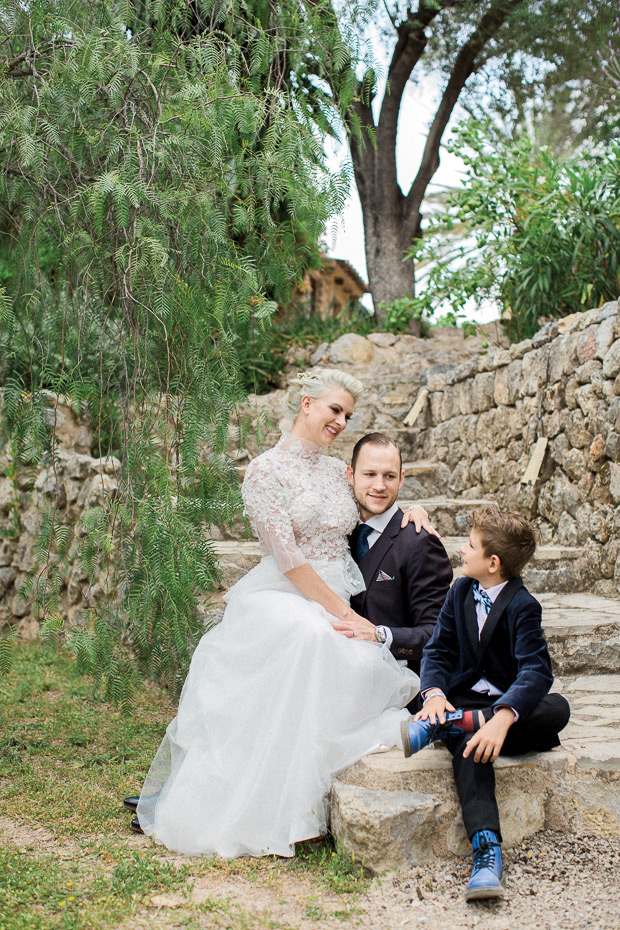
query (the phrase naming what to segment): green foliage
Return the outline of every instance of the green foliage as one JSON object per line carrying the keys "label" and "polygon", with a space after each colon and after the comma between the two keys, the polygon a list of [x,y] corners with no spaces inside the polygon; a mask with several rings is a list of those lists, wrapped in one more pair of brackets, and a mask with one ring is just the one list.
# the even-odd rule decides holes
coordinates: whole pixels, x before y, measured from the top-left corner
{"label": "green foliage", "polygon": [[461,128],[453,147],[464,159],[468,173],[463,187],[449,198],[445,213],[435,216],[423,241],[415,244],[410,254],[422,265],[430,267],[425,293],[419,298],[428,314],[447,302],[455,313],[462,313],[468,301],[494,300],[500,305],[503,324],[514,341],[532,336],[544,318],[564,316],[617,297],[620,280],[620,144],[611,145],[604,155],[563,161],[546,149],[537,150],[525,136],[510,145],[492,134],[489,124],[470,123]]}
{"label": "green foliage", "polygon": [[335,29],[321,29],[320,7],[301,17],[298,6],[213,0],[103,4],[4,0],[0,20],[0,322],[0,375],[3,385],[3,430],[20,467],[43,461],[53,470],[58,451],[53,410],[59,399],[88,414],[96,432],[95,455],[118,454],[123,466],[110,483],[101,474],[102,504],[77,527],[62,527],[56,510],[45,517],[35,571],[29,583],[50,636],[65,630],[58,606],[68,554],[78,545],[86,572],[105,569],[105,585],[88,627],[72,638],[82,668],[104,681],[106,695],[127,706],[139,675],[151,675],[178,692],[201,626],[197,597],[218,583],[217,563],[208,539],[209,526],[229,521],[240,508],[238,481],[228,456],[232,417],[242,443],[251,353],[263,342],[278,301],[284,303],[315,253],[327,216],[342,206],[348,187],[347,172],[331,177],[324,168],[321,133],[331,131],[334,114],[307,72],[324,54],[349,63],[348,45]]}
{"label": "green foliage", "polygon": [[408,294],[403,297],[395,299],[389,304],[381,304],[380,307],[382,312],[381,316],[382,328],[394,334],[409,332],[411,321],[420,319],[425,309],[418,299]]}

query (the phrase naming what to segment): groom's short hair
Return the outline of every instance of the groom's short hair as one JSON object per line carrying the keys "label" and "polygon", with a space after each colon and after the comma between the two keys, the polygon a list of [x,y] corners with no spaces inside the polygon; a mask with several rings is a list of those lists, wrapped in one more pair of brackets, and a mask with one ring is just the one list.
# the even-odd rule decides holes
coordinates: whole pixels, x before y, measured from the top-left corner
{"label": "groom's short hair", "polygon": [[402,470],[402,454],[397,444],[391,438],[384,434],[379,432],[374,432],[366,435],[358,440],[353,449],[351,461],[351,467],[354,472],[355,470],[360,451],[365,445],[370,444],[386,447],[391,446],[395,448],[399,456],[399,475]]}

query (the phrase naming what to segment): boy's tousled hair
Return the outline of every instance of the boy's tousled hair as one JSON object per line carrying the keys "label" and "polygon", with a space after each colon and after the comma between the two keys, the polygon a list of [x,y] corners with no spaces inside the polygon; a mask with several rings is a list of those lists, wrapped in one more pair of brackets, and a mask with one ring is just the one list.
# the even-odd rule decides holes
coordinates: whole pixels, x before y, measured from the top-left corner
{"label": "boy's tousled hair", "polygon": [[476,510],[468,518],[468,526],[479,534],[485,557],[497,556],[501,564],[501,574],[503,578],[518,577],[526,564],[532,557],[536,549],[537,539],[536,531],[532,524],[519,514],[512,512],[502,511],[496,507],[484,507]]}
{"label": "boy's tousled hair", "polygon": [[379,432],[374,432],[365,435],[358,440],[353,449],[351,460],[351,467],[354,472],[355,470],[360,451],[364,446],[369,444],[387,447],[394,447],[399,455],[399,471],[402,471],[402,454],[397,444],[388,436]]}

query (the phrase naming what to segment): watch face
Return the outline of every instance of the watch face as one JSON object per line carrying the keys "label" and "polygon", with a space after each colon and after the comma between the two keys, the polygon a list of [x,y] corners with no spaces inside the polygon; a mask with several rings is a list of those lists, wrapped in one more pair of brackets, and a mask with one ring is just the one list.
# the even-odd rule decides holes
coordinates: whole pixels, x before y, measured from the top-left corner
{"label": "watch face", "polygon": [[382,626],[376,626],[376,637],[377,641],[381,643],[385,643],[387,638],[386,629]]}

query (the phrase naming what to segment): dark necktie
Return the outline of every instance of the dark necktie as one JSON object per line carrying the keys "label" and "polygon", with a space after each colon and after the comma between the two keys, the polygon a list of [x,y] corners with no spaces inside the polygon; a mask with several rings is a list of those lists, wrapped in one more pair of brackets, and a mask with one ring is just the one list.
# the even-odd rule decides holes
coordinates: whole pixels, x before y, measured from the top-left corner
{"label": "dark necktie", "polygon": [[479,587],[478,583],[475,583],[473,589],[474,600],[482,604],[487,616],[493,604],[493,603],[489,595]]}
{"label": "dark necktie", "polygon": [[369,548],[368,538],[374,529],[366,524],[362,524],[360,527],[356,545],[355,556],[355,561],[359,563],[365,554],[368,552]]}

